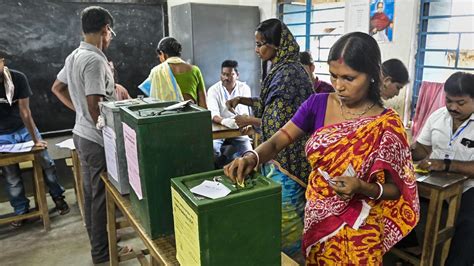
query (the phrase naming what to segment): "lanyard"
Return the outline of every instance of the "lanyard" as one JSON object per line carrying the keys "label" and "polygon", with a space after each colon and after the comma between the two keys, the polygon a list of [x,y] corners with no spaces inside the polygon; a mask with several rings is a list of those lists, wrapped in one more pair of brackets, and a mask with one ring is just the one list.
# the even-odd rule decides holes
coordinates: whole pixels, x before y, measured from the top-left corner
{"label": "lanyard", "polygon": [[469,126],[469,123],[473,120],[469,120],[463,127],[456,131],[454,135],[451,138],[448,144],[449,148],[450,147],[452,146],[452,142]]}
{"label": "lanyard", "polygon": [[[229,100],[229,94],[227,90],[224,85],[221,84],[224,92],[224,96],[226,102],[227,101]],[[234,87],[230,96],[232,96],[235,92],[236,91],[237,83],[236,84]]]}

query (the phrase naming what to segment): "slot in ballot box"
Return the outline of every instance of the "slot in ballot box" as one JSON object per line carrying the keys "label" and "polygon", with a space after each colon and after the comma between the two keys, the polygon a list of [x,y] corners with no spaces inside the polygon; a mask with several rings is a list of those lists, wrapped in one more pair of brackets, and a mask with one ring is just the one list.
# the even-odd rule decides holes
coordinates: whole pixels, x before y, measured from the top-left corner
{"label": "slot in ballot box", "polygon": [[124,107],[121,108],[122,121],[129,180],[130,186],[130,198],[133,211],[139,219],[146,232],[152,239],[173,233],[173,222],[171,200],[170,181],[172,177],[180,176],[212,170],[214,166],[213,161],[212,133],[210,111],[193,104],[185,104],[177,108],[166,109],[178,102],[162,102],[158,103]]}
{"label": "slot in ballot box", "polygon": [[104,145],[107,167],[107,174],[108,178],[121,194],[124,195],[129,194],[129,187],[127,167],[127,161],[126,161],[123,135],[122,120],[120,114],[120,107],[140,105],[150,103],[159,102],[159,100],[151,98],[142,98],[138,99],[129,99],[120,101],[102,102],[99,103],[101,116],[104,118],[105,125],[102,131],[103,133]]}
{"label": "slot in ballot box", "polygon": [[[221,170],[207,172],[180,177],[172,178],[172,195],[176,245],[177,259],[181,265],[280,265],[281,261],[280,253],[281,231],[281,185],[259,174],[254,174],[246,180],[244,188],[236,188]],[[192,194],[191,189],[201,184],[205,180],[216,181],[230,189],[230,194],[222,198],[212,199]]]}

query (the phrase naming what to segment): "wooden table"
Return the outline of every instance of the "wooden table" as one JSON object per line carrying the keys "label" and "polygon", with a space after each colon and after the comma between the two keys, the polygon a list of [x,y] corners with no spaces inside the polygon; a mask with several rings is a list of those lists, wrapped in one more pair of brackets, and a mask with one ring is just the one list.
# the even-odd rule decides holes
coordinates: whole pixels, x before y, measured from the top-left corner
{"label": "wooden table", "polygon": [[[132,210],[131,204],[128,196],[122,196],[107,178],[107,174],[103,173],[101,177],[105,184],[107,208],[107,226],[109,245],[110,265],[115,266],[120,262],[135,258],[138,259],[141,265],[179,265],[176,256],[175,241],[174,236],[170,236],[153,239],[147,234]],[[133,228],[145,245],[147,249],[143,250],[135,251],[131,254],[119,257],[117,247],[116,230],[129,226]],[[281,260],[283,266],[294,266],[298,264],[286,255],[282,253]],[[117,223],[116,218],[116,208],[120,209],[127,222]],[[149,262],[144,256],[150,254]]]}
{"label": "wooden table", "polygon": [[[239,129],[232,129],[216,123],[212,121],[212,135],[213,139],[221,139],[232,138],[236,137],[243,136]],[[252,129],[245,135],[251,135],[255,134],[254,130]]]}
{"label": "wooden table", "polygon": [[37,210],[24,214],[0,219],[0,224],[4,224],[29,218],[38,217],[42,219],[44,227],[46,231],[50,230],[50,222],[48,208],[46,199],[45,188],[45,184],[43,176],[43,170],[40,164],[39,157],[41,152],[45,150],[45,148],[38,147],[34,147],[30,152],[18,153],[6,153],[0,154],[0,167],[9,165],[14,164],[18,164],[22,162],[33,161],[33,177],[34,181],[33,183],[35,188],[34,193],[35,202]]}
{"label": "wooden table", "polygon": [[[442,172],[431,172],[428,178],[418,183],[418,191],[420,196],[429,199],[429,203],[427,219],[423,241],[423,247],[420,259],[398,249],[394,248],[390,251],[395,255],[406,260],[415,265],[433,265],[434,257],[437,245],[443,244],[441,259],[442,265],[448,255],[451,239],[454,233],[455,223],[461,200],[463,184],[468,177],[460,175]],[[445,228],[440,229],[441,214],[443,209],[443,203],[446,199],[448,203],[448,214]]]}

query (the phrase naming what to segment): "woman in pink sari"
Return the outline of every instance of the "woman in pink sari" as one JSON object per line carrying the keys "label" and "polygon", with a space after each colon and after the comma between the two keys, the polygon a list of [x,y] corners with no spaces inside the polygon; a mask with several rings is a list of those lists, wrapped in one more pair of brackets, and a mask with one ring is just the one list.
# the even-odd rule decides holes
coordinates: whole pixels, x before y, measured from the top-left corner
{"label": "woman in pink sari", "polygon": [[376,41],[365,33],[355,32],[344,35],[332,47],[328,58],[329,70],[335,93],[313,95],[301,106],[291,121],[255,150],[247,153],[224,168],[225,174],[239,182],[259,164],[269,160],[288,145],[306,134],[312,135],[306,144],[306,154],[312,168],[308,181],[306,193],[305,222],[303,245],[307,265],[381,265],[383,254],[413,229],[419,219],[419,203],[410,151],[403,125],[397,113],[391,109],[384,108],[380,97],[381,75],[380,52]]}

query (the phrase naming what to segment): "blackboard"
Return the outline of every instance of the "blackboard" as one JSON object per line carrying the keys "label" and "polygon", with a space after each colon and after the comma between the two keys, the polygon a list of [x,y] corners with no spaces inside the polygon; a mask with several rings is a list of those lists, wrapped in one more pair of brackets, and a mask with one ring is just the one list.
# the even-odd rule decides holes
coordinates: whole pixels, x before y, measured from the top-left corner
{"label": "blackboard", "polygon": [[166,5],[159,1],[145,1],[141,3],[99,3],[92,1],[85,3],[71,1],[37,0],[0,0],[0,49],[2,53],[6,53],[6,66],[21,71],[27,75],[34,95],[30,99],[30,105],[34,119],[40,132],[46,132],[73,128],[75,114],[66,108],[62,104],[51,92],[51,87],[68,54],[77,48],[82,38],[81,31],[80,12],[86,7],[92,5],[99,5],[109,10],[114,17],[115,23],[113,28],[117,35],[112,42],[106,53],[109,59],[113,61],[118,74],[118,81],[126,87],[132,96],[140,94],[137,87],[148,75],[151,68],[158,63],[155,52],[157,42],[164,36],[167,29]]}

